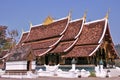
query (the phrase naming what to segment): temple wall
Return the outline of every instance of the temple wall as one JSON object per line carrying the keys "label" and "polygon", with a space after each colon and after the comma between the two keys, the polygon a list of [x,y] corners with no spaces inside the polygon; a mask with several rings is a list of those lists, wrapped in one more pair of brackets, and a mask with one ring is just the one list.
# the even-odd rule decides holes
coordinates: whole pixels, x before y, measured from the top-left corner
{"label": "temple wall", "polygon": [[34,61],[32,61],[32,69],[33,71],[36,67],[36,62]]}
{"label": "temple wall", "polygon": [[[27,70],[27,61],[13,61],[11,62],[6,62],[6,70]],[[32,61],[32,69],[35,69],[36,65],[35,66],[35,61]]]}
{"label": "temple wall", "polygon": [[27,61],[13,61],[11,62],[6,62],[6,70],[27,70]]}

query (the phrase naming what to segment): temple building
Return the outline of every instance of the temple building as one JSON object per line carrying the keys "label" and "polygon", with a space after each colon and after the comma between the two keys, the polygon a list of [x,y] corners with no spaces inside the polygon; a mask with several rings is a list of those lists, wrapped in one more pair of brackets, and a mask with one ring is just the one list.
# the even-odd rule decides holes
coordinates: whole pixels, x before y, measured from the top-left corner
{"label": "temple building", "polygon": [[[14,70],[17,69],[18,67],[15,68],[14,69],[12,68],[13,66],[21,65],[21,67],[19,67],[19,70],[29,70],[35,69],[35,65],[43,65],[46,64],[46,65],[55,65],[55,64],[60,64],[60,65],[71,65],[71,62],[73,58],[76,60],[76,63],[77,65],[93,64],[93,65],[96,65],[99,64],[102,59],[104,67],[107,67],[107,64],[109,64],[110,62],[114,63],[114,61],[116,58],[119,58],[118,53],[116,52],[109,29],[109,31],[108,14],[103,18],[102,19],[94,20],[94,21],[86,22],[86,15],[83,16],[81,19],[71,20],[71,14],[68,15],[67,17],[55,20],[51,16],[48,16],[42,24],[34,25],[30,25],[30,30],[26,32],[23,32],[19,41],[15,48],[11,50],[9,57],[6,62],[6,69],[8,69],[8,70]],[[13,65],[12,67],[9,66]],[[15,64],[13,65],[13,63]]]}

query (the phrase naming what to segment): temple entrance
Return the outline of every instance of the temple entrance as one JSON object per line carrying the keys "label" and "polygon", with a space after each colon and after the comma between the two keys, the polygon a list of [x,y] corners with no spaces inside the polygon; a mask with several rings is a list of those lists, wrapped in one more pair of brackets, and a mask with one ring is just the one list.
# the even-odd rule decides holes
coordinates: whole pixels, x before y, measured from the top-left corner
{"label": "temple entrance", "polygon": [[45,55],[45,64],[48,65],[49,64],[48,55]]}
{"label": "temple entrance", "polygon": [[59,64],[59,55],[56,55],[56,64]]}
{"label": "temple entrance", "polygon": [[[87,59],[89,58],[87,57],[78,57],[76,58],[75,58],[77,66],[78,65],[82,65],[91,64],[89,62],[91,61]],[[71,63],[73,59],[74,58],[66,58],[65,61],[66,66],[67,65],[71,65],[73,63]]]}
{"label": "temple entrance", "polygon": [[31,71],[31,61],[29,61],[31,60],[27,61],[27,71]]}
{"label": "temple entrance", "polygon": [[72,58],[66,58],[65,61],[66,66],[67,65],[71,65]]}
{"label": "temple entrance", "polygon": [[59,64],[59,55],[57,54],[49,54],[45,55],[45,64],[48,65],[54,65]]}
{"label": "temple entrance", "polygon": [[95,58],[94,56],[95,60],[95,64],[98,65],[102,64],[104,67],[107,67],[106,58],[108,57],[106,55],[108,54],[106,53],[105,52],[104,48],[99,48],[96,53]]}
{"label": "temple entrance", "polygon": [[34,58],[34,55],[30,52],[27,57],[27,71],[31,71],[32,69],[32,62]]}
{"label": "temple entrance", "polygon": [[81,57],[77,58],[77,63],[78,65],[82,65],[89,64],[88,62],[89,62],[87,58],[88,57]]}

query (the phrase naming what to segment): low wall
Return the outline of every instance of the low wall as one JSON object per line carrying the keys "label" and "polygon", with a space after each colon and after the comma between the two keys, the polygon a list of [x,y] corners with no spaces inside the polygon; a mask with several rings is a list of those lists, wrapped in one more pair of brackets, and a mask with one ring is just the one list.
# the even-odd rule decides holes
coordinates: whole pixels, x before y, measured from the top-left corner
{"label": "low wall", "polygon": [[36,66],[36,62],[34,61],[32,61],[32,70],[35,70]]}
{"label": "low wall", "polygon": [[[6,70],[27,70],[27,61],[12,61],[10,62],[6,62]],[[32,69],[35,69],[36,65],[35,66],[35,61],[32,61]]]}

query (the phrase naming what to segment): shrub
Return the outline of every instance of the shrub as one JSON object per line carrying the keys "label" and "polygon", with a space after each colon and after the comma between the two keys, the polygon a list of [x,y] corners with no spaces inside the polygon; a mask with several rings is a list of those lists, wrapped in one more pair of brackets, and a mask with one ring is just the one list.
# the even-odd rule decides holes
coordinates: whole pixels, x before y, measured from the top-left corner
{"label": "shrub", "polygon": [[90,72],[90,77],[96,77],[95,72],[93,71]]}

